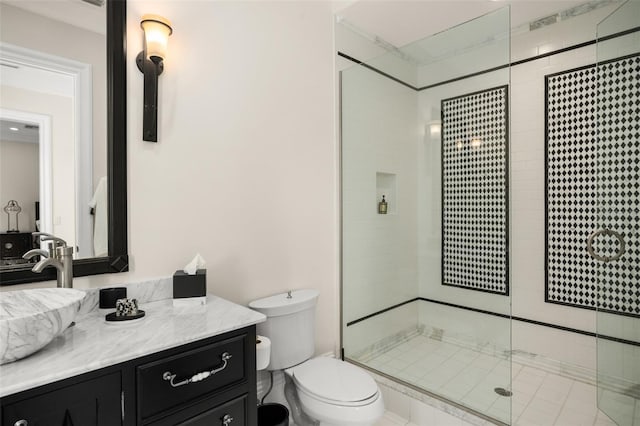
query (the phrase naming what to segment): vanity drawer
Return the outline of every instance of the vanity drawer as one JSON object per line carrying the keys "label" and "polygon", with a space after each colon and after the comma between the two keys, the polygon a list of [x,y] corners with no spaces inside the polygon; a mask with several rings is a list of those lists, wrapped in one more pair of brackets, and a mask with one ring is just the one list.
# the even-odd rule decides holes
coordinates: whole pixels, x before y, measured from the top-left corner
{"label": "vanity drawer", "polygon": [[211,409],[196,416],[182,423],[183,426],[238,426],[247,424],[245,415],[247,408],[247,396],[243,394],[243,396]]}
{"label": "vanity drawer", "polygon": [[248,395],[245,394],[231,400],[207,409],[195,415],[184,417],[181,412],[150,424],[147,426],[174,426],[178,424],[181,426],[248,426]]}
{"label": "vanity drawer", "polygon": [[[138,366],[136,372],[139,419],[146,420],[153,416],[194,403],[216,392],[247,380],[247,373],[245,369],[245,358],[247,335],[245,334],[216,342],[166,358]],[[197,373],[210,372],[209,377],[197,377],[191,381]],[[225,353],[230,356],[225,362]]]}

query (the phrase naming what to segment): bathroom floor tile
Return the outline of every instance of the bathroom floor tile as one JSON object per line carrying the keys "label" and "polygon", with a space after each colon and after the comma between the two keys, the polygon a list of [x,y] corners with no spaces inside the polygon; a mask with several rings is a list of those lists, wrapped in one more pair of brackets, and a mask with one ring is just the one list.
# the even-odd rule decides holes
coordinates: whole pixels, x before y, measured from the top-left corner
{"label": "bathroom floor tile", "polygon": [[608,416],[601,412],[599,412],[594,423],[594,426],[618,426],[615,422],[608,417]]}
{"label": "bathroom floor tile", "polygon": [[[596,407],[597,391],[595,386],[527,365],[523,365],[500,356],[494,356],[450,343],[419,335],[365,362],[373,368],[436,394],[442,395],[472,409],[507,423],[519,426],[615,426],[614,422]],[[388,412],[376,426],[389,426],[398,425],[443,426],[435,420],[449,424],[466,424],[463,420],[454,418],[448,414],[438,417],[438,410],[433,407],[416,411],[416,406],[412,402],[411,413],[407,413],[408,408],[403,405],[403,416]],[[633,421],[640,416],[640,401],[607,391],[602,394],[600,403],[605,409],[624,414],[629,423],[640,426],[640,419]],[[512,397],[499,396],[494,389],[500,387],[513,390]]]}
{"label": "bathroom floor tile", "polygon": [[514,424],[520,426],[537,425],[539,426],[554,425],[557,417],[558,413],[553,413],[539,410],[529,406],[524,411],[517,419]]}
{"label": "bathroom floor tile", "polygon": [[493,392],[489,392],[485,389],[480,388],[476,387],[469,392],[462,398],[462,402],[467,405],[482,412],[488,411],[493,405],[499,397],[498,395]]}
{"label": "bathroom floor tile", "polygon": [[375,426],[399,426],[397,425],[403,426],[407,424],[409,421],[389,411],[387,411],[380,420],[376,422]]}
{"label": "bathroom floor tile", "polygon": [[578,411],[571,409],[564,408],[557,417],[556,422],[557,425],[575,426],[583,426],[581,425],[589,426],[594,424],[596,416],[590,413],[585,413],[581,411]]}
{"label": "bathroom floor tile", "polygon": [[[570,390],[573,381],[565,378],[559,377],[560,379],[564,379],[564,381],[554,380],[549,381],[545,380],[536,392],[535,397],[538,400],[542,400],[556,403],[557,404],[563,404],[566,400]],[[555,376],[549,376],[548,379]]]}

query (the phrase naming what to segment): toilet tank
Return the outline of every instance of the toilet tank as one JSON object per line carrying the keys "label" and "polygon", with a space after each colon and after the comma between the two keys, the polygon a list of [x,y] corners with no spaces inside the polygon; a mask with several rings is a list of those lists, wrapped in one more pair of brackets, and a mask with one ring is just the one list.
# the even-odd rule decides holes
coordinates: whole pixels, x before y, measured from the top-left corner
{"label": "toilet tank", "polygon": [[319,292],[313,289],[301,289],[275,295],[254,301],[249,304],[250,308],[262,313],[267,317],[266,321],[257,325],[257,333],[268,337],[271,341],[271,356],[267,370],[276,370],[288,368],[301,363],[312,357],[315,351],[315,309]]}

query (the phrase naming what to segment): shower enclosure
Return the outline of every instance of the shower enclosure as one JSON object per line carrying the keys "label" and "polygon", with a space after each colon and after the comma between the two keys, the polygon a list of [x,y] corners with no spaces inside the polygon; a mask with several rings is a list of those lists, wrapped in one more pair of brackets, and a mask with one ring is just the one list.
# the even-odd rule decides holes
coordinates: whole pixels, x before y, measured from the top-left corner
{"label": "shower enclosure", "polygon": [[[337,50],[342,66],[340,76],[342,251],[342,345],[344,358],[429,397],[439,399],[497,424],[524,424],[541,407],[549,409],[548,417],[535,417],[538,424],[561,425],[566,421],[640,426],[640,92],[640,2],[590,2],[524,24],[511,22],[513,4],[401,47],[395,47],[346,20],[336,23],[336,38],[346,51]],[[365,59],[351,52],[365,52]]]}
{"label": "shower enclosure", "polygon": [[[504,423],[510,422],[511,368],[510,364],[509,185],[509,8],[504,8],[345,70],[341,74],[342,145],[343,295],[343,345],[345,358]],[[495,70],[473,79],[462,78],[489,69]],[[384,215],[378,207],[383,197],[388,204]]]}

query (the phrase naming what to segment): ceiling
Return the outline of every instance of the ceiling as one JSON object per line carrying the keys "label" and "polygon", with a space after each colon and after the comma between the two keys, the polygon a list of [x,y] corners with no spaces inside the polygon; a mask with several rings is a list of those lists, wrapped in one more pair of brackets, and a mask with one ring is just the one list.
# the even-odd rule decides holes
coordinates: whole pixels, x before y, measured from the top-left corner
{"label": "ceiling", "polygon": [[39,143],[39,131],[38,126],[34,124],[15,121],[10,120],[0,119],[0,140],[5,141],[20,142],[35,143]]}
{"label": "ceiling", "polygon": [[60,72],[49,70],[33,65],[27,65],[15,62],[9,59],[2,58],[0,61],[0,81],[2,85],[34,92],[67,97],[75,97],[75,83],[74,79],[71,75]]}
{"label": "ceiling", "polygon": [[94,5],[82,0],[1,0],[1,3],[10,5],[24,10],[78,27],[90,31],[105,35],[106,33],[106,7]]}

